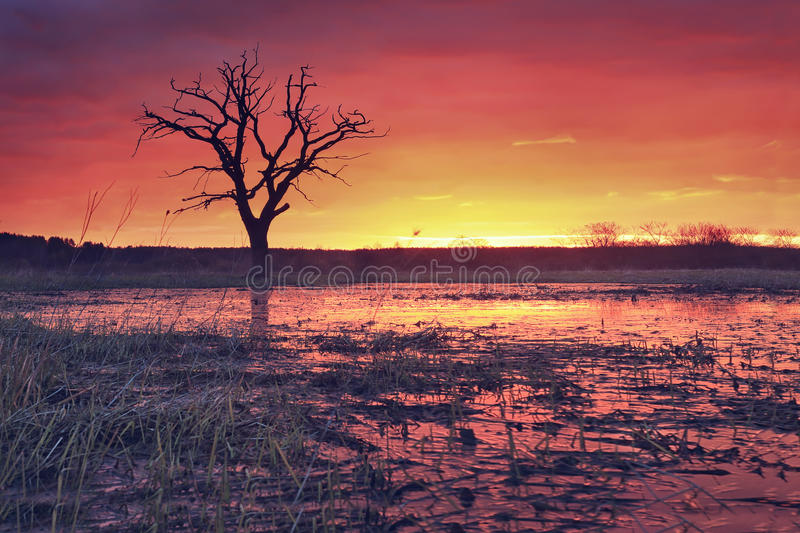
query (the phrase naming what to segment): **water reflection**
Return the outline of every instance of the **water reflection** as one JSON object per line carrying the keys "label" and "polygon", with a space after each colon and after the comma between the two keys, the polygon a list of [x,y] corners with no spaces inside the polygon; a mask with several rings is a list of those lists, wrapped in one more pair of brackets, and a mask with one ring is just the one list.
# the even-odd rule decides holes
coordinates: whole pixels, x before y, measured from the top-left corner
{"label": "water reflection", "polygon": [[800,339],[800,307],[795,294],[772,295],[753,293],[731,295],[686,293],[671,287],[652,287],[632,301],[630,295],[641,288],[600,284],[551,285],[522,288],[517,287],[495,288],[490,293],[469,287],[460,291],[422,287],[398,286],[391,290],[363,287],[344,289],[316,289],[282,288],[260,295],[241,289],[123,289],[87,292],[80,291],[9,295],[9,308],[26,309],[33,314],[63,319],[80,324],[103,324],[125,329],[160,324],[181,330],[216,329],[260,332],[265,327],[306,334],[336,329],[357,329],[361,327],[414,329],[415,324],[437,322],[447,326],[466,328],[492,327],[496,335],[510,339],[568,339],[607,342],[644,342],[652,345],[667,341],[682,342],[699,331],[726,346],[757,348],[772,342],[792,351]]}
{"label": "water reflection", "polygon": [[271,291],[256,291],[250,290],[251,313],[250,324],[250,335],[253,337],[263,337],[267,335],[268,331],[269,321],[270,301]]}

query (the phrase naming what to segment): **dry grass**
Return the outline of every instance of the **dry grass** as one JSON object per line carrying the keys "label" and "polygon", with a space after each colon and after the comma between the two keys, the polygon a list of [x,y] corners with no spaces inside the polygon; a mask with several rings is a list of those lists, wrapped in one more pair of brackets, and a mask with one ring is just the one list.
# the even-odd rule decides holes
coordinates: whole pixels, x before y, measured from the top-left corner
{"label": "dry grass", "polygon": [[325,423],[330,414],[297,402],[283,390],[295,377],[266,369],[254,370],[239,340],[209,335],[197,336],[154,332],[99,334],[66,328],[46,329],[20,318],[0,319],[0,524],[7,528],[54,530],[242,531],[327,530],[355,521],[366,524],[376,519],[347,496],[359,489],[341,484],[339,463],[319,453],[322,441],[334,434]]}

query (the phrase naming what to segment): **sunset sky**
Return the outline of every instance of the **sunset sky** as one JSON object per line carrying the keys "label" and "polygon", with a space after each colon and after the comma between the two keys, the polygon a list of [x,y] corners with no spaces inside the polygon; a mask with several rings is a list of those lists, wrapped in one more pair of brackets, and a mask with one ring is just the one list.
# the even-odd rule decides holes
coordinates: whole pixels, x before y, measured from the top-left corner
{"label": "sunset sky", "polygon": [[[134,121],[143,102],[156,106],[172,103],[169,78],[188,84],[201,72],[210,81],[218,64],[258,44],[266,77],[281,83],[301,65],[310,64],[319,86],[311,99],[363,110],[388,137],[346,145],[341,153],[370,152],[346,170],[350,188],[338,182],[303,182],[313,206],[297,195],[271,228],[272,246],[352,248],[377,244],[443,244],[460,235],[483,238],[496,245],[544,244],[588,222],[610,219],[629,227],[652,219],[678,223],[704,221],[754,226],[765,232],[775,227],[800,227],[800,1],[781,1],[469,1],[369,2],[51,1],[5,0],[0,7],[0,231],[78,238],[88,193],[112,185],[86,237],[107,243],[131,190],[138,189],[139,202],[114,244],[154,245],[166,210],[179,208],[195,182],[190,176],[168,180],[159,176],[192,164],[213,161],[205,149],[178,137],[147,143],[132,157],[139,131]],[[241,246],[246,236],[232,204],[220,204],[208,210],[181,215],[168,231],[168,244],[187,246]]]}

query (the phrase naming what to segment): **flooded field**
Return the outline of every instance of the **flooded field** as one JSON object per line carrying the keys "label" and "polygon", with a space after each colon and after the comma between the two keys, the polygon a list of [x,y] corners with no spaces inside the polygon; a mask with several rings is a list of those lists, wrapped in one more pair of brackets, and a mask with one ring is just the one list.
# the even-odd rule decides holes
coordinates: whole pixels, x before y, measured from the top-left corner
{"label": "flooded field", "polygon": [[[270,323],[283,333],[302,336],[311,332],[366,328],[413,328],[417,322],[469,329],[490,327],[503,339],[611,342],[644,342],[657,345],[665,341],[682,342],[699,332],[729,346],[795,351],[800,334],[800,292],[771,293],[760,291],[703,294],[683,286],[599,284],[549,284],[526,287],[494,285],[487,289],[477,285],[431,288],[425,286],[361,287],[332,289],[284,288],[273,291],[270,301]],[[21,310],[48,319],[66,319],[77,324],[121,330],[155,326],[185,330],[247,330],[251,315],[248,291],[241,289],[113,289],[109,290],[26,293],[10,293],[0,297],[7,309]]]}
{"label": "flooded field", "polygon": [[[800,302],[795,292],[704,292],[681,286],[566,284],[523,287],[415,287],[275,290],[270,299],[270,325],[263,338],[249,339],[250,294],[239,290],[116,290],[85,292],[8,293],[0,297],[4,320],[5,350],[18,329],[41,323],[53,331],[68,323],[74,332],[35,344],[70,354],[88,335],[122,336],[128,343],[143,331],[180,337],[154,349],[144,340],[137,350],[155,354],[127,365],[117,347],[86,359],[67,389],[95,389],[106,408],[126,402],[132,411],[158,402],[160,413],[133,441],[139,447],[156,440],[160,451],[98,452],[70,505],[36,510],[47,490],[62,492],[61,480],[35,488],[23,481],[25,468],[0,470],[0,489],[16,495],[16,506],[0,507],[0,525],[70,523],[98,529],[223,530],[506,531],[796,531],[800,525],[800,406]],[[204,467],[188,468],[185,456],[177,453],[165,467],[162,428],[201,396],[249,441],[232,432],[225,451],[199,452]],[[251,458],[249,442],[265,443],[264,426],[277,435],[283,427],[297,428]],[[46,461],[60,454],[62,443],[55,440]],[[264,456],[272,457],[272,470],[258,471]],[[137,503],[110,505],[108,496]],[[281,421],[262,421],[265,411]]]}

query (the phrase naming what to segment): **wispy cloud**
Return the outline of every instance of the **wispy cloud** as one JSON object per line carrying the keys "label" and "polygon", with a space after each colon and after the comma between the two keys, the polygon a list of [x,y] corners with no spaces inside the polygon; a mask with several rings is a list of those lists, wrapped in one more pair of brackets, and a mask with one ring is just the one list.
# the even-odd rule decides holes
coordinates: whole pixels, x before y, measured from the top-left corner
{"label": "wispy cloud", "polygon": [[468,202],[463,202],[457,205],[460,207],[471,207],[474,205],[473,202],[472,202],[466,201]]}
{"label": "wispy cloud", "polygon": [[512,142],[512,146],[518,147],[521,146],[535,145],[552,144],[574,144],[578,142],[573,136],[567,134],[563,135],[558,135],[547,138],[535,140],[525,140]]}
{"label": "wispy cloud", "polygon": [[746,182],[753,181],[760,178],[751,176],[735,174],[715,174],[711,177],[716,181],[723,183]]}
{"label": "wispy cloud", "polygon": [[696,187],[682,187],[682,188],[670,190],[652,191],[649,194],[664,200],[674,200],[688,198],[709,196],[721,193],[723,191],[716,189],[704,189]]}
{"label": "wispy cloud", "polygon": [[761,146],[759,147],[762,149],[777,149],[782,147],[782,145],[781,141],[777,140],[773,140],[768,142]]}
{"label": "wispy cloud", "polygon": [[612,197],[615,197],[619,195],[619,192],[615,191],[610,191],[605,195],[610,198]]}
{"label": "wispy cloud", "polygon": [[425,201],[438,201],[452,198],[454,196],[450,194],[446,195],[430,196],[414,196],[415,201],[416,200]]}
{"label": "wispy cloud", "polygon": [[756,182],[762,184],[792,184],[800,182],[800,178],[786,177],[788,176],[770,177],[733,174],[715,174],[711,176],[714,180],[721,183],[735,183]]}

